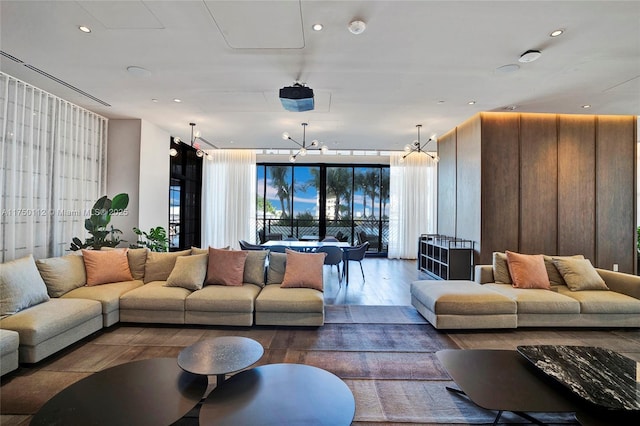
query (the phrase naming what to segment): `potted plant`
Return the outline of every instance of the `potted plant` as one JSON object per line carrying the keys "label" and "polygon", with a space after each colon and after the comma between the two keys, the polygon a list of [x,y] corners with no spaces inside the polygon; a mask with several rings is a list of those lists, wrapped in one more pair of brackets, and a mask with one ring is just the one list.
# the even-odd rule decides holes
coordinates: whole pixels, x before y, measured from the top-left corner
{"label": "potted plant", "polygon": [[141,248],[145,247],[150,249],[151,251],[160,252],[164,252],[168,251],[169,241],[166,231],[163,227],[159,226],[151,229],[148,233],[136,227],[133,228],[134,233],[139,236],[136,244],[130,245],[130,248]]}
{"label": "potted plant", "polygon": [[125,215],[129,200],[128,193],[119,193],[110,200],[106,195],[98,199],[92,207],[89,218],[85,219],[84,227],[92,237],[87,237],[83,243],[78,237],[74,237],[70,245],[70,250],[75,251],[82,249],[91,249],[98,250],[102,247],[116,247],[121,241],[119,237],[123,232],[109,225],[113,215]]}

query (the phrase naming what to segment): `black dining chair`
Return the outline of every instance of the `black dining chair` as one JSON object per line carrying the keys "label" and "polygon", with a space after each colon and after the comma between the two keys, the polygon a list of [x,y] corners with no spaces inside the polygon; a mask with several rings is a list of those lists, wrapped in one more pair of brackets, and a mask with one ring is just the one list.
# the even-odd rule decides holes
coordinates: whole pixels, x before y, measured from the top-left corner
{"label": "black dining chair", "polygon": [[[367,242],[352,248],[347,249],[347,253],[345,257],[349,260],[346,261],[356,261],[359,263],[363,280],[363,284],[365,281],[365,277],[361,261],[364,259],[369,244],[370,243]],[[343,273],[345,272],[347,268],[343,268]]]}
{"label": "black dining chair", "polygon": [[239,244],[242,250],[265,250],[265,248],[259,245],[252,244],[244,240],[239,240]]}
{"label": "black dining chair", "polygon": [[339,283],[341,286],[342,279],[342,275],[340,269],[340,264],[343,260],[343,251],[340,247],[334,246],[320,246],[316,251],[316,253],[326,253],[324,264],[332,267],[334,264],[337,268]]}

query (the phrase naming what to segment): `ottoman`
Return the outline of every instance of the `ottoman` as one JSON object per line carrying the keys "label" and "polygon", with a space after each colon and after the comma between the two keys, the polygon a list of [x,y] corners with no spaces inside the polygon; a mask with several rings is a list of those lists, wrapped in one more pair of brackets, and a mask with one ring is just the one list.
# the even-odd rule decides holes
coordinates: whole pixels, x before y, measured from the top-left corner
{"label": "ottoman", "polygon": [[18,368],[18,357],[19,335],[16,331],[0,329],[0,375],[3,375],[12,371]]}
{"label": "ottoman", "polygon": [[472,281],[462,280],[447,280],[441,281],[421,280],[412,282],[410,289],[412,305],[437,329],[475,329],[498,328],[517,328],[517,303],[508,297]]}

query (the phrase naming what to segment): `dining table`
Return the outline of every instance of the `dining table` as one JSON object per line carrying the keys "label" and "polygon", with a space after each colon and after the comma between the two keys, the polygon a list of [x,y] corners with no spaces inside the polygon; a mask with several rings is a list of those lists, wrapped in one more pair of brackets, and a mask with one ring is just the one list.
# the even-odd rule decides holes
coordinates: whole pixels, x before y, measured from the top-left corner
{"label": "dining table", "polygon": [[270,240],[259,245],[267,249],[276,246],[285,247],[297,251],[312,251],[321,247],[332,246],[340,247],[343,251],[343,265],[346,282],[345,280],[347,286],[349,282],[349,249],[355,248],[350,243],[337,241],[315,241],[283,240]]}

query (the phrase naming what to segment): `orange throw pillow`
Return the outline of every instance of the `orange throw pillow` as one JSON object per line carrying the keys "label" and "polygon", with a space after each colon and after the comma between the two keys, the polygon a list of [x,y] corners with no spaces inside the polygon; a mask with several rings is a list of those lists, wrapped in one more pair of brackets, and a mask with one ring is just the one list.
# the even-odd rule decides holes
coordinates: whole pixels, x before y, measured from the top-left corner
{"label": "orange throw pillow", "polygon": [[527,255],[506,251],[509,271],[512,279],[512,286],[517,288],[530,289],[550,289],[550,283],[546,268],[544,263],[544,259],[543,255]]}
{"label": "orange throw pillow", "polygon": [[284,277],[280,287],[284,288],[309,288],[323,291],[323,267],[326,253],[302,253],[286,249],[286,265]]}
{"label": "orange throw pillow", "polygon": [[239,251],[216,249],[209,246],[208,253],[208,264],[205,285],[217,284],[231,286],[243,286],[244,267],[248,252],[244,251]]}
{"label": "orange throw pillow", "polygon": [[91,286],[108,283],[112,283],[133,280],[128,261],[127,248],[106,251],[92,250],[82,250],[87,279],[87,286]]}

